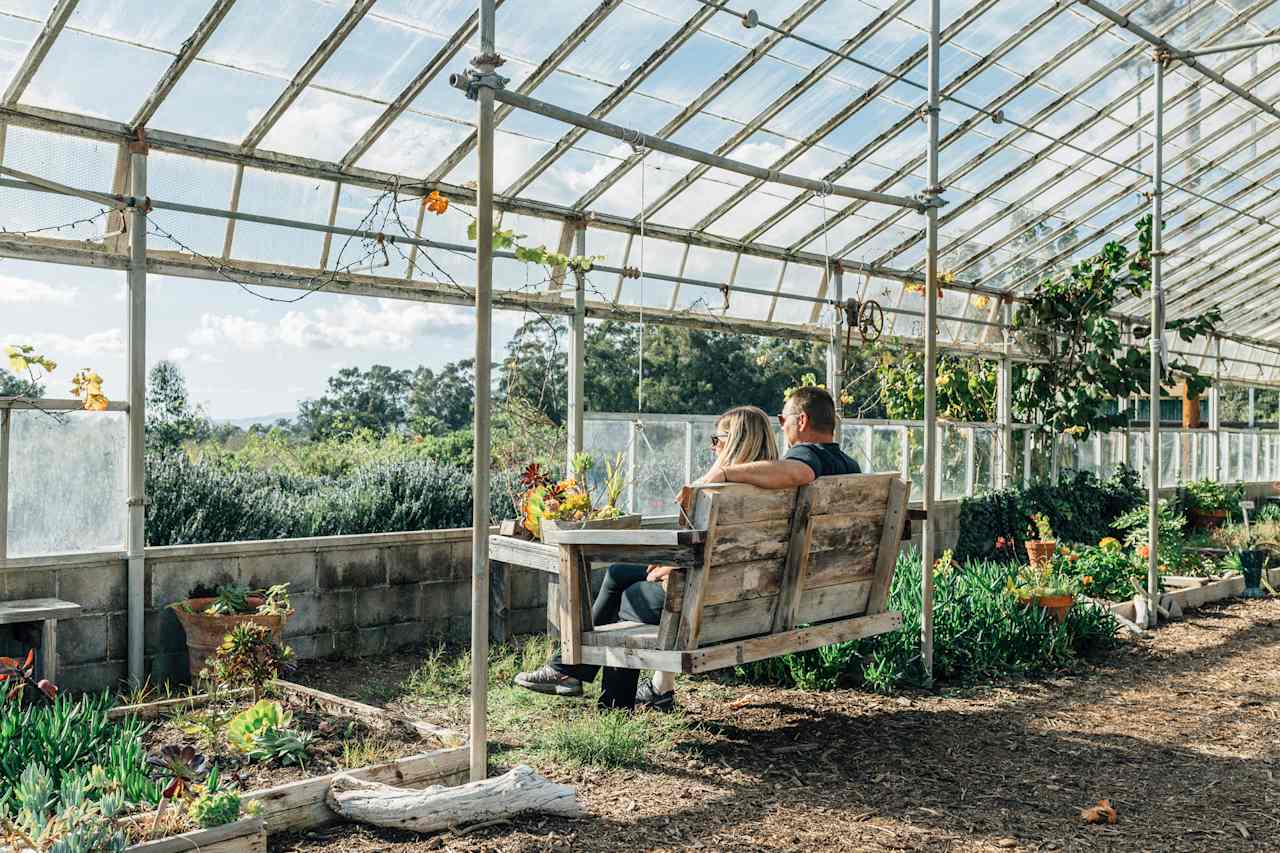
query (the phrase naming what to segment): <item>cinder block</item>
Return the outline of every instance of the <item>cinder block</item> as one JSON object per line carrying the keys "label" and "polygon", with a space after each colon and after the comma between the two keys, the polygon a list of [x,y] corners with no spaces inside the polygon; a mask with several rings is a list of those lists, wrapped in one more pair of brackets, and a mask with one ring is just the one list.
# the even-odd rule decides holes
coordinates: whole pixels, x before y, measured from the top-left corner
{"label": "cinder block", "polygon": [[154,685],[159,687],[165,684],[182,684],[191,683],[192,677],[189,667],[189,660],[186,654],[166,654],[149,657],[147,663],[147,673]]}
{"label": "cinder block", "polygon": [[[336,609],[330,608],[330,612],[326,612],[323,603],[325,596],[312,593],[300,595],[291,595],[290,598],[294,611],[285,625],[283,635],[287,638],[309,635],[333,629],[332,621],[325,622],[326,617],[336,617]],[[330,593],[331,597],[337,593]]]}
{"label": "cinder block", "polygon": [[355,655],[364,656],[382,654],[387,648],[387,639],[386,628],[380,628],[362,629],[357,632],[355,647],[353,651]]}
{"label": "cinder block", "polygon": [[318,648],[328,647],[329,652],[323,656],[331,657],[348,658],[357,656],[357,632],[352,630],[330,633],[327,640],[322,637],[317,638]]}
{"label": "cinder block", "polygon": [[421,646],[429,643],[432,637],[431,633],[423,622],[416,621],[391,625],[386,628],[386,639],[388,650],[396,650]]}
{"label": "cinder block", "polygon": [[451,542],[391,546],[385,549],[384,558],[386,562],[388,583],[392,585],[453,579],[456,575],[456,566]]}
{"label": "cinder block", "polygon": [[121,611],[127,609],[127,571],[125,562],[109,566],[70,567],[57,569],[58,597],[80,604],[85,613]]}
{"label": "cinder block", "polygon": [[147,560],[146,569],[150,580],[147,607],[160,608],[192,597],[192,591],[212,592],[220,585],[239,582],[238,565],[236,557],[193,560]]}
{"label": "cinder block", "polygon": [[123,613],[114,613],[107,616],[107,650],[106,657],[110,659],[127,659],[128,647],[127,624],[127,615]]}
{"label": "cinder block", "polygon": [[467,585],[461,582],[453,581],[421,584],[419,588],[418,611],[420,620],[427,622],[443,621],[449,618],[454,608],[458,589],[467,589]]}
{"label": "cinder block", "polygon": [[508,582],[511,588],[511,605],[513,609],[546,605],[546,590],[548,575],[543,572],[512,567],[508,573]]}
{"label": "cinder block", "polygon": [[40,569],[16,569],[5,572],[5,582],[6,598],[10,600],[57,597],[56,571]]}
{"label": "cinder block", "polygon": [[144,617],[145,652],[147,656],[170,654],[185,653],[186,645],[185,633],[175,614],[168,607],[157,610],[148,610]]}
{"label": "cinder block", "polygon": [[81,692],[100,692],[106,690],[116,690],[127,677],[127,663],[123,661],[108,661],[86,664],[71,665],[61,668],[58,674],[59,689]]}
{"label": "cinder block", "polygon": [[243,582],[252,588],[259,589],[282,583],[288,583],[291,596],[307,593],[316,589],[317,565],[317,553],[312,551],[276,554],[242,555],[239,559],[239,575]]}
{"label": "cinder block", "polygon": [[317,585],[320,590],[362,588],[386,585],[386,569],[383,560],[383,548],[373,547],[358,549],[328,550],[317,553]]}
{"label": "cinder block", "polygon": [[417,616],[416,586],[397,586],[375,588],[356,591],[355,617],[357,628],[367,628],[414,620]]}
{"label": "cinder block", "polygon": [[[324,652],[328,652],[329,640],[327,635],[300,636],[287,639],[286,644],[293,650],[296,660],[307,660],[322,656]],[[289,677],[286,672],[285,677]]]}
{"label": "cinder block", "polygon": [[356,603],[356,592],[351,590],[338,591],[330,590],[320,592],[310,597],[308,607],[315,612],[315,624],[314,633],[321,634],[349,631],[355,627]]}
{"label": "cinder block", "polygon": [[77,618],[60,620],[57,626],[57,638],[59,663],[74,664],[106,660],[108,656],[108,617],[104,615],[91,615]]}

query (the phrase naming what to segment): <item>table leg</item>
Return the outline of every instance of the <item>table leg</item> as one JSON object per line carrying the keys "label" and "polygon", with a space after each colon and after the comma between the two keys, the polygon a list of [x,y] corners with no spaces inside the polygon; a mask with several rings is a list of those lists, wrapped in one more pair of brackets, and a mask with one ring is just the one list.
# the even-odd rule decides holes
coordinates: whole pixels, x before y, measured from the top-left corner
{"label": "table leg", "polygon": [[547,624],[547,636],[552,639],[558,639],[560,635],[559,593],[560,587],[558,575],[547,574],[546,601],[547,614],[546,618]]}
{"label": "table leg", "polygon": [[43,632],[41,651],[43,661],[42,672],[43,677],[56,684],[57,655],[56,634],[57,620],[53,619],[43,620],[42,626]]}
{"label": "table leg", "polygon": [[505,644],[510,639],[509,628],[510,595],[509,568],[505,562],[490,561],[490,644]]}

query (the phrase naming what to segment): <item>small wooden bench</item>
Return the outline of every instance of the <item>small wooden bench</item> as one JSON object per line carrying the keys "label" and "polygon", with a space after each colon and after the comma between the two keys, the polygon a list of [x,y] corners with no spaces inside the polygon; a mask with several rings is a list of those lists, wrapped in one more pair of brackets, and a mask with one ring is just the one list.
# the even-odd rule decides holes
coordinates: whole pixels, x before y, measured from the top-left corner
{"label": "small wooden bench", "polygon": [[[771,491],[738,484],[699,487],[689,502],[689,527],[675,530],[601,531],[560,531],[560,629],[564,662],[697,673],[888,632],[901,627],[901,615],[886,608],[907,510],[910,485],[893,473],[822,478],[800,489]],[[673,565],[660,625],[628,623],[594,626],[591,618],[590,563],[603,561]]]}
{"label": "small wooden bench", "polygon": [[59,619],[79,617],[82,609],[78,603],[52,598],[41,598],[24,600],[0,601],[0,625],[41,622],[43,631],[40,653],[42,664],[42,677],[56,684],[57,652],[57,623]]}

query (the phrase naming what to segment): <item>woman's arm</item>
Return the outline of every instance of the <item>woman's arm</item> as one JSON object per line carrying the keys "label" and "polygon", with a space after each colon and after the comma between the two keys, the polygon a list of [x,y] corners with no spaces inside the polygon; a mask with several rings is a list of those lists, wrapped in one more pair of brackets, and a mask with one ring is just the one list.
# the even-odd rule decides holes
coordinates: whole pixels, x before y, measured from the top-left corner
{"label": "woman's arm", "polygon": [[744,483],[767,489],[778,489],[793,488],[811,483],[817,478],[814,470],[806,464],[795,460],[784,459],[776,461],[764,461],[725,466],[714,465],[705,478],[707,482],[727,482]]}

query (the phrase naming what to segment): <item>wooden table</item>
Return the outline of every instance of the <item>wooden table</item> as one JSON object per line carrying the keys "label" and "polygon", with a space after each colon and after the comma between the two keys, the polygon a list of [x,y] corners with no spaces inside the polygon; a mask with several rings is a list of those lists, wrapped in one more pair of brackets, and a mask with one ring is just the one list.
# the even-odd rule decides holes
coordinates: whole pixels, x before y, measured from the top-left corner
{"label": "wooden table", "polygon": [[80,615],[82,608],[76,603],[53,598],[0,601],[0,625],[38,622],[42,623],[43,633],[40,649],[42,677],[56,684],[57,650],[57,620],[64,618],[73,618]]}
{"label": "wooden table", "polygon": [[496,643],[506,642],[510,636],[508,621],[510,606],[509,565],[545,572],[548,577],[547,600],[547,634],[553,638],[559,636],[559,547],[540,542],[499,535],[491,535],[489,540],[490,562],[490,641]]}

